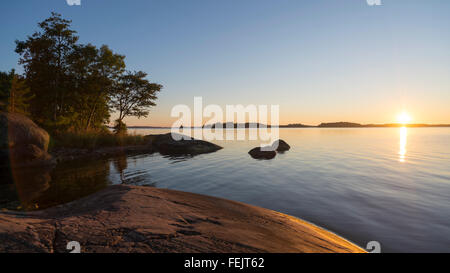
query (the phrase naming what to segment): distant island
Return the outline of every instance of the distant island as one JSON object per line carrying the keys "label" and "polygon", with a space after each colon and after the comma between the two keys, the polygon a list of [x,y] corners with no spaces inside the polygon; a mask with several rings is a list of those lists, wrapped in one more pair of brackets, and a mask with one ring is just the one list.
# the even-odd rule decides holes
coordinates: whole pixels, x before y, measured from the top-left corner
{"label": "distant island", "polygon": [[[398,123],[378,124],[364,124],[349,122],[332,122],[328,123],[322,123],[318,125],[307,125],[299,123],[284,125],[275,126],[258,123],[226,123],[206,124],[201,127],[189,127],[192,128],[206,128],[210,129],[221,128],[258,128],[265,127],[269,128],[273,127],[284,128],[389,128],[406,127],[410,128],[423,127],[450,127],[450,124],[402,124]],[[129,126],[128,129],[171,129],[171,127],[165,126]]]}

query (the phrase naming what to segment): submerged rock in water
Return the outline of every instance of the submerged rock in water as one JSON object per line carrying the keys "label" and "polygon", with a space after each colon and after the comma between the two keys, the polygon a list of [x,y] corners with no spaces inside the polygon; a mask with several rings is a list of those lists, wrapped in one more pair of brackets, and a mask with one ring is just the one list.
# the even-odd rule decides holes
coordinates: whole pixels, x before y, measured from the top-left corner
{"label": "submerged rock in water", "polygon": [[273,211],[232,201],[190,193],[146,187],[115,185],[90,196],[71,203],[37,212],[0,212],[0,252],[19,252],[23,253],[38,252],[68,253],[67,244],[71,241],[79,241],[81,253],[126,253],[130,252],[151,253],[217,253],[221,252],[236,253],[251,253],[270,252],[274,253],[337,252],[365,252],[363,249],[332,233],[297,218]]}
{"label": "submerged rock in water", "polygon": [[272,159],[276,156],[276,152],[275,151],[270,149],[270,147],[268,148],[264,148],[258,147],[249,151],[250,156],[255,159],[265,159],[267,160]]}
{"label": "submerged rock in water", "polygon": [[46,131],[38,126],[30,119],[23,115],[14,113],[2,113],[0,115],[0,156],[2,160],[1,165],[6,165],[10,164],[14,167],[50,160],[51,156],[47,152],[50,137]]}
{"label": "submerged rock in water", "polygon": [[174,135],[178,140],[173,139],[171,132],[167,134],[157,135],[150,135],[146,137],[155,149],[162,154],[169,155],[181,155],[185,154],[190,155],[195,155],[215,152],[223,148],[213,143],[201,140],[193,139],[186,136],[180,135]]}
{"label": "submerged rock in water", "polygon": [[255,159],[272,159],[276,156],[277,152],[283,153],[283,152],[287,151],[291,148],[290,147],[285,141],[281,140],[276,140],[271,146],[263,147],[265,148],[258,147],[253,149],[249,151],[249,154]]}
{"label": "submerged rock in water", "polygon": [[280,139],[276,141],[272,144],[273,149],[277,151],[278,152],[284,152],[290,150],[291,147],[283,140]]}

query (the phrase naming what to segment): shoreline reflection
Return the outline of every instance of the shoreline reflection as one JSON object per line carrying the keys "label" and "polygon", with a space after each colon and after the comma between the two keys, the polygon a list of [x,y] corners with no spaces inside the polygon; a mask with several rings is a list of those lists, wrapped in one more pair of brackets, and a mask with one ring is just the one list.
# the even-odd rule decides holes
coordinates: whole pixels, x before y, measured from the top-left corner
{"label": "shoreline reflection", "polygon": [[399,162],[405,163],[404,162],[406,161],[406,157],[407,149],[406,150],[407,142],[407,128],[405,127],[401,127],[400,130],[400,141],[399,158]]}

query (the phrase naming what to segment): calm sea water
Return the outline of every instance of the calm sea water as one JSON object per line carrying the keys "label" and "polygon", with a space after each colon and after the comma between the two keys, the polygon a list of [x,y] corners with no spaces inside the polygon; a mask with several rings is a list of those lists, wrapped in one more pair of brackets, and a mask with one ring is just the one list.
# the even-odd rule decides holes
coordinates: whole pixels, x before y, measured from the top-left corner
{"label": "calm sea water", "polygon": [[[28,209],[39,209],[70,201],[92,193],[113,184],[145,185],[179,190],[215,196],[243,202],[275,210],[301,218],[326,228],[364,247],[370,241],[379,241],[384,252],[450,252],[450,128],[412,128],[312,129],[280,129],[281,138],[291,145],[291,150],[268,161],[253,160],[246,152],[260,144],[254,141],[214,141],[225,148],[219,152],[191,157],[166,157],[156,154],[127,157],[123,156],[107,160],[61,165],[47,173],[34,175],[23,172],[14,174],[15,185],[1,186],[0,207],[17,206]],[[150,134],[165,133],[169,130],[135,130],[139,134]],[[30,176],[36,181],[30,182]]]}

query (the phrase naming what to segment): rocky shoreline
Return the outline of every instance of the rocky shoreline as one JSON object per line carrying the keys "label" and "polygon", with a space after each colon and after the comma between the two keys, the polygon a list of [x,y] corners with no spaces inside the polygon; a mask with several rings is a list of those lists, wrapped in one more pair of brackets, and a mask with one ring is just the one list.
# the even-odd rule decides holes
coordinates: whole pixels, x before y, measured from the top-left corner
{"label": "rocky shoreline", "polygon": [[175,141],[172,137],[172,133],[167,134],[151,135],[145,136],[146,144],[134,146],[124,146],[100,148],[92,150],[84,149],[61,149],[51,152],[52,160],[53,163],[59,163],[73,160],[96,159],[121,155],[132,156],[130,155],[149,154],[157,152],[163,155],[187,155],[194,156],[200,154],[211,153],[219,150],[223,148],[210,142],[195,139],[189,140],[185,140]]}
{"label": "rocky shoreline", "polygon": [[56,151],[51,152],[52,160],[53,163],[60,163],[75,160],[94,159],[98,159],[123,155],[129,156],[143,154],[150,154],[156,152],[152,145],[137,145],[135,146],[126,146],[108,147],[100,148],[92,150],[88,149],[60,149]]}
{"label": "rocky shoreline", "polygon": [[67,243],[73,241],[79,242],[83,253],[94,253],[116,252],[171,253],[218,253],[222,252],[239,253],[258,253],[262,252],[281,253],[293,252],[298,253],[364,253],[363,249],[340,237],[311,224],[281,213],[228,200],[183,192],[147,187],[117,185],[76,201],[41,211],[33,212],[0,212],[0,252],[26,252],[67,253]]}
{"label": "rocky shoreline", "polygon": [[[82,252],[92,253],[117,252],[171,253],[188,252],[226,252],[239,253],[274,252],[278,253],[291,252],[321,252],[342,253],[365,252],[361,248],[332,233],[296,218],[273,211],[223,199],[176,191],[146,187],[116,185],[69,203],[39,211],[27,212],[0,211],[0,252],[24,252],[67,253],[67,243],[74,241],[79,242]],[[12,167],[15,179],[24,174],[23,181],[29,181],[26,173],[22,174],[22,167],[48,165],[52,166],[67,161],[159,152],[164,155],[177,155],[187,154],[191,156],[219,151],[223,147],[201,140],[189,139],[175,141],[170,134],[147,136],[145,145],[102,148],[93,150],[83,149],[62,149],[48,153],[49,135],[26,117],[14,114],[2,114],[0,122],[2,135],[1,155],[3,167]],[[44,172],[39,182],[43,185],[41,190],[46,190],[49,174]],[[31,195],[36,193],[35,188],[28,185],[23,189]]]}

